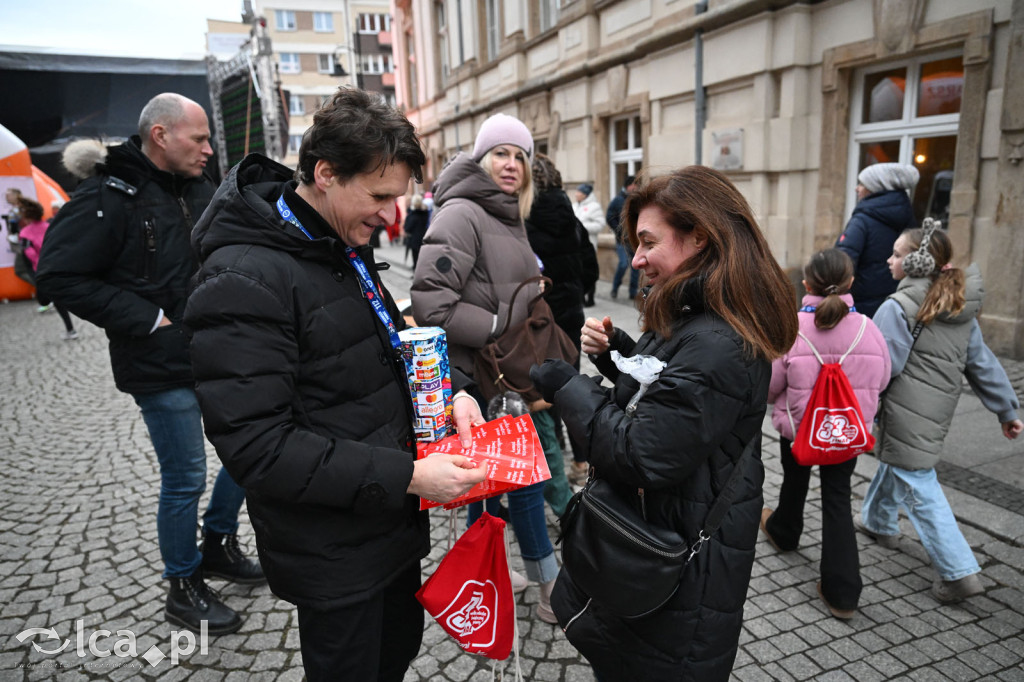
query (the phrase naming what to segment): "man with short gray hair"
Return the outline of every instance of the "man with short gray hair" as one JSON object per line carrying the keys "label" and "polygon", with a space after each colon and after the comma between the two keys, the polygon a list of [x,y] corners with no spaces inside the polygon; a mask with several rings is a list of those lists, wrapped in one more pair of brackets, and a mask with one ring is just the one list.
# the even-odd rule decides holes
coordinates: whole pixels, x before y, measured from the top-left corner
{"label": "man with short gray hair", "polygon": [[69,150],[64,162],[84,179],[70,202],[64,206],[48,231],[37,274],[39,290],[82,318],[102,327],[108,336],[112,369],[117,388],[133,396],[148,428],[162,473],[157,517],[159,546],[170,588],[165,613],[168,622],[199,632],[205,620],[209,634],[225,634],[239,630],[243,620],[206,585],[204,574],[250,585],[265,581],[259,565],[241,552],[237,540],[238,514],[245,494],[222,468],[203,519],[203,551],[196,544],[198,505],[206,484],[206,454],[201,419],[182,321],[189,281],[197,266],[189,244],[192,227],[209,203],[216,186],[203,172],[212,152],[207,114],[199,104],[176,93],[163,93],[150,100],[140,115],[139,136],[108,150],[99,146],[90,157]]}

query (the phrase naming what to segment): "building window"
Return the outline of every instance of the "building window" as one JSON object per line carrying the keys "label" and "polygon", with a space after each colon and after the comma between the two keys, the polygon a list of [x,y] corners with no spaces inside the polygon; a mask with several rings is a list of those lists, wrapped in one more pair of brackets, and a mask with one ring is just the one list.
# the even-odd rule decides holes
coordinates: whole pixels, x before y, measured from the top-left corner
{"label": "building window", "polygon": [[304,96],[301,95],[291,94],[289,100],[289,113],[292,115],[306,115]]}
{"label": "building window", "polygon": [[500,19],[499,14],[498,0],[485,0],[485,35],[488,61],[493,60],[497,57],[499,49],[499,37],[500,33],[499,24]]}
{"label": "building window", "polygon": [[559,11],[559,0],[539,0],[539,28],[541,33],[545,32],[554,28],[558,21]]}
{"label": "building window", "polygon": [[449,82],[451,70],[450,65],[448,26],[446,12],[446,8],[444,0],[438,0],[435,4],[435,14],[438,38],[437,45],[437,61],[439,68],[440,85],[445,88]]}
{"label": "building window", "polygon": [[364,34],[377,34],[383,31],[384,32],[390,31],[390,14],[375,14],[361,13],[359,16],[359,33]]}
{"label": "building window", "polygon": [[636,114],[614,119],[610,122],[609,131],[610,178],[611,184],[609,196],[615,196],[625,184],[626,175],[636,175],[643,163],[642,130],[640,117]]}
{"label": "building window", "polygon": [[964,78],[963,55],[946,53],[868,67],[855,72],[853,99],[851,109],[851,140],[849,176],[846,213],[848,219],[856,202],[855,179],[860,170],[873,163],[890,162],[914,165],[920,173],[920,180],[911,196],[916,220],[932,217],[947,225]]}
{"label": "building window", "polygon": [[279,54],[280,64],[280,72],[286,74],[296,74],[301,72],[301,65],[299,55],[298,53],[285,53],[283,52]]}
{"label": "building window", "polygon": [[333,15],[329,12],[313,12],[314,32],[327,32],[329,33],[334,31],[333,22]]}
{"label": "building window", "polygon": [[296,19],[294,11],[286,10],[275,10],[276,28],[279,31],[296,31]]}
{"label": "building window", "polygon": [[415,39],[413,31],[409,30],[405,35],[405,40],[408,63],[406,71],[406,79],[408,86],[405,94],[408,96],[408,103],[410,108],[414,108],[418,107],[418,73],[416,67],[415,44]]}
{"label": "building window", "polygon": [[361,71],[365,74],[373,74],[392,73],[394,69],[392,56],[383,54],[365,54],[361,56]]}
{"label": "building window", "polygon": [[334,56],[330,54],[318,54],[318,72],[324,74],[333,74],[335,66]]}
{"label": "building window", "polygon": [[300,148],[303,136],[304,135],[299,134],[297,135],[293,134],[289,136],[289,154],[297,154]]}

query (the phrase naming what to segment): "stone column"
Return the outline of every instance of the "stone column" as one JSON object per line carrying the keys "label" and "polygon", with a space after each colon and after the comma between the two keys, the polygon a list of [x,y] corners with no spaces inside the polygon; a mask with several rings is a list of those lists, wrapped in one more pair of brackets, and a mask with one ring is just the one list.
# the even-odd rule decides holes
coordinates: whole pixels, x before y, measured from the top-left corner
{"label": "stone column", "polygon": [[998,194],[988,267],[985,274],[987,294],[981,320],[986,343],[998,354],[1024,360],[1024,191],[1024,65],[1024,0],[1013,0],[1011,14],[1009,52],[1007,56],[1000,126],[1001,133],[997,175]]}

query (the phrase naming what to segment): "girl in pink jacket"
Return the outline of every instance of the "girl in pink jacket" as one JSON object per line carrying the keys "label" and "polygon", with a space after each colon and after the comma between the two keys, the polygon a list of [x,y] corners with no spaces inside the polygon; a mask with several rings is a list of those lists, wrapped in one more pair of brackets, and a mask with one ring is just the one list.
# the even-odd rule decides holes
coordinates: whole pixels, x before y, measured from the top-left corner
{"label": "girl in pink jacket", "polygon": [[[859,401],[865,425],[873,422],[878,405],[878,397],[890,377],[890,359],[884,338],[871,320],[856,312],[849,292],[854,276],[853,263],[845,253],[836,248],[815,253],[805,267],[803,284],[808,293],[798,314],[801,333],[810,341],[825,363],[836,363],[847,351],[842,367]],[[777,509],[764,508],[759,525],[776,551],[791,551],[797,548],[803,528],[804,507],[812,467],[797,464],[792,454],[791,446],[822,365],[806,342],[799,336],[792,349],[774,362],[768,400],[773,404],[772,421],[780,436],[780,448],[784,477]],[[862,588],[851,508],[851,477],[857,463],[855,457],[843,463],[819,467],[823,524],[820,570],[821,578],[816,587],[819,595],[832,615],[841,619],[853,618]]]}

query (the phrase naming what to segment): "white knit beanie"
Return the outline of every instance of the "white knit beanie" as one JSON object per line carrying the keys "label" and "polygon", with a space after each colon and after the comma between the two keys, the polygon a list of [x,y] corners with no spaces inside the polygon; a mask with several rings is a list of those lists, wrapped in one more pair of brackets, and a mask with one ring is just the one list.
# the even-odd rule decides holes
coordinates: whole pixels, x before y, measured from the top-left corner
{"label": "white knit beanie", "polygon": [[901,189],[906,190],[913,189],[919,181],[920,175],[917,169],[913,166],[895,163],[878,163],[869,166],[862,170],[858,176],[858,182],[871,193]]}
{"label": "white knit beanie", "polygon": [[533,138],[528,128],[518,118],[500,113],[492,116],[485,120],[477,135],[472,155],[474,161],[479,162],[487,152],[497,146],[504,144],[510,144],[518,147],[524,151],[528,157],[532,157],[533,145]]}

